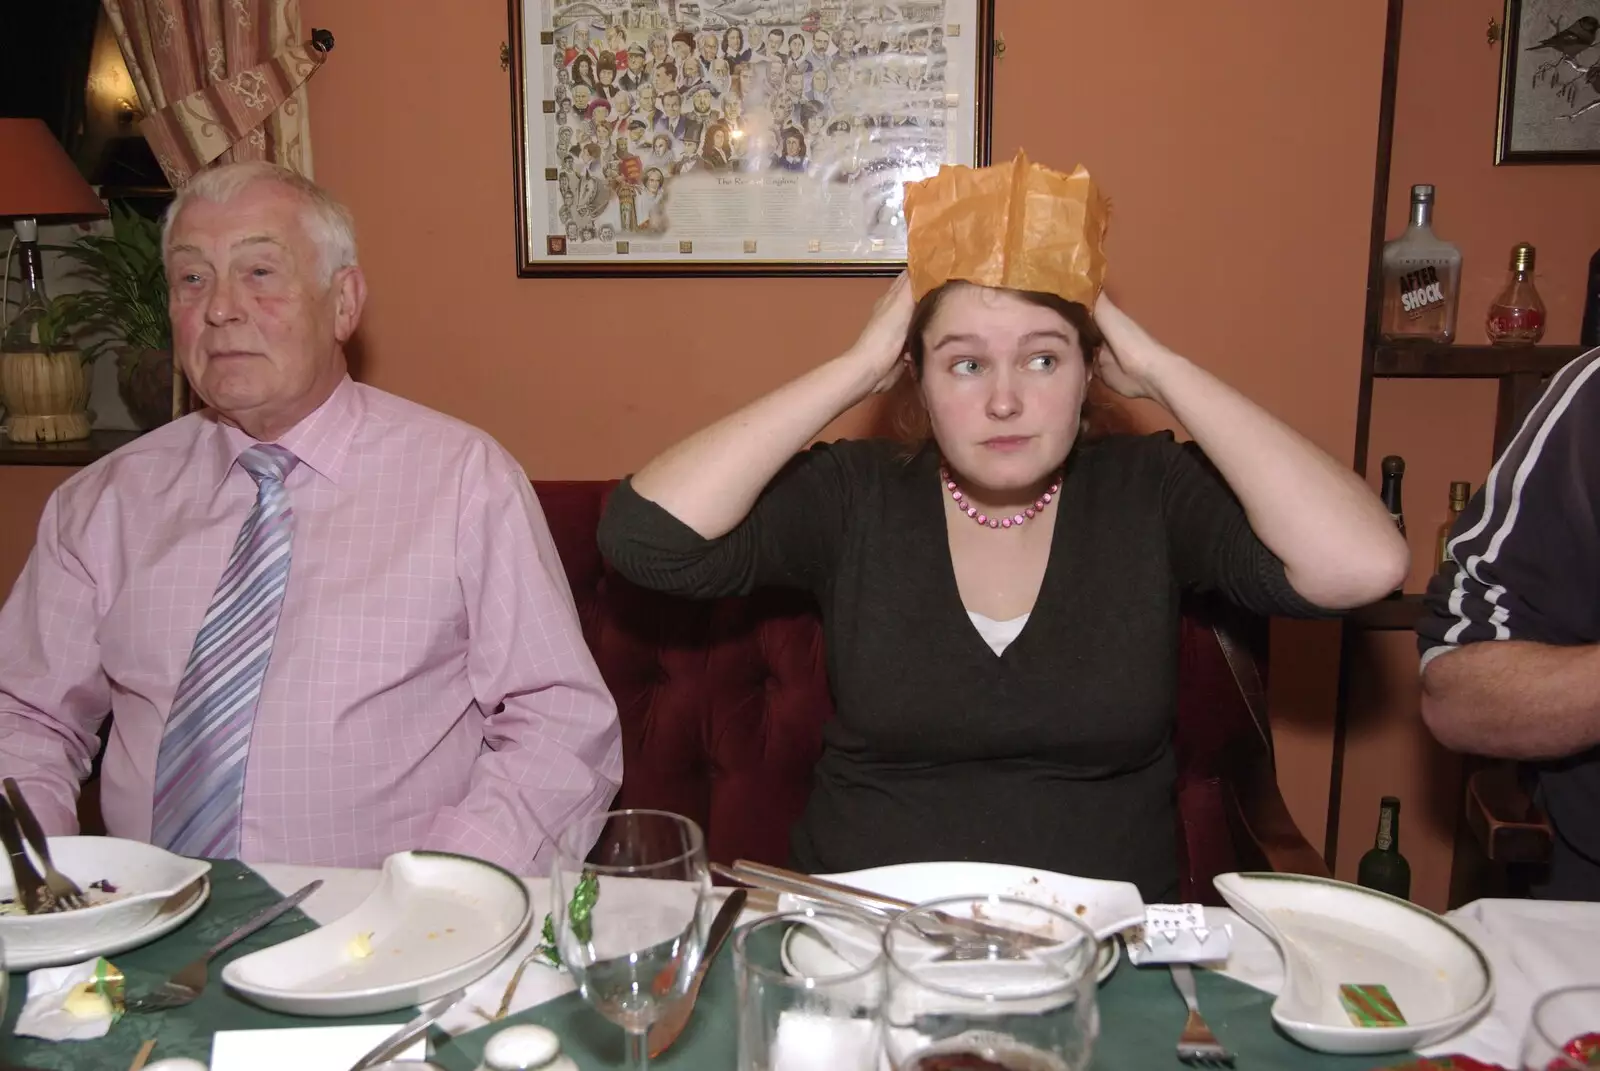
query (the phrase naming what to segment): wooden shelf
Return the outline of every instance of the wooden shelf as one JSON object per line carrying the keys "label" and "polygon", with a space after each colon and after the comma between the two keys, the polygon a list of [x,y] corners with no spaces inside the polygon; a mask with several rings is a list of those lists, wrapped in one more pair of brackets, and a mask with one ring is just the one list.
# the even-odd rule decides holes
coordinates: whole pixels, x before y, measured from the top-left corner
{"label": "wooden shelf", "polygon": [[39,466],[85,466],[131,442],[144,433],[132,430],[95,430],[87,440],[56,443],[17,443],[0,436],[0,466],[20,465]]}
{"label": "wooden shelf", "polygon": [[1373,376],[1377,378],[1493,378],[1522,374],[1551,375],[1586,349],[1577,345],[1502,346],[1478,345],[1446,345],[1426,343],[1379,344],[1374,353]]}
{"label": "wooden shelf", "polygon": [[1413,629],[1424,612],[1422,594],[1408,594],[1396,599],[1388,599],[1352,610],[1344,619],[1351,627],[1369,631],[1408,631]]}

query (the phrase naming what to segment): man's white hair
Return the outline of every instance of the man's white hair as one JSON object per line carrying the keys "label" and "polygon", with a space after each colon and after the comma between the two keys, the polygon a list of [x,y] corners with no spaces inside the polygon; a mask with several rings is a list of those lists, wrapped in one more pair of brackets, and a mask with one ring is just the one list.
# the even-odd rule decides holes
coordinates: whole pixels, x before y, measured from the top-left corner
{"label": "man's white hair", "polygon": [[303,206],[301,216],[302,224],[318,251],[321,284],[327,286],[336,270],[357,264],[357,250],[353,217],[349,210],[313,181],[290,168],[266,161],[252,161],[225,165],[201,171],[182,187],[166,212],[162,228],[162,248],[164,257],[170,253],[170,237],[173,223],[188,202],[196,199],[225,205],[255,183],[273,183],[298,193]]}

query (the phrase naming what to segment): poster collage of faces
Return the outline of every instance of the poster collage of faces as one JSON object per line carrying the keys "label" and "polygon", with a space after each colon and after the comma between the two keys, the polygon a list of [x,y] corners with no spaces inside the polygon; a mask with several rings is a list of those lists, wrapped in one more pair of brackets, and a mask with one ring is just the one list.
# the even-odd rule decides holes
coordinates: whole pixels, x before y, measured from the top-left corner
{"label": "poster collage of faces", "polygon": [[823,184],[882,180],[884,201],[898,203],[899,183],[933,173],[947,154],[946,31],[943,2],[883,4],[830,0],[806,4],[777,0],[544,0],[553,31],[545,35],[545,117],[550,166],[551,252],[580,251],[585,244],[670,236],[671,191],[675,178],[693,172],[782,172]]}

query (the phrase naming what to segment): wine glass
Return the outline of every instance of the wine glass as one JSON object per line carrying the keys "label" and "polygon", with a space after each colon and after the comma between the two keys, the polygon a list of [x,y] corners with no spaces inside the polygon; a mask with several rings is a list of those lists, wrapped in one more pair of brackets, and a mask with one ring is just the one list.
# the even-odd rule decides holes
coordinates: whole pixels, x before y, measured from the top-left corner
{"label": "wine glass", "polygon": [[628,1066],[636,1071],[648,1068],[647,1032],[652,1024],[686,996],[704,951],[712,906],[711,885],[702,830],[690,819],[663,811],[623,810],[601,813],[573,822],[557,836],[552,873],[552,915],[557,951],[588,1003],[627,1032]]}
{"label": "wine glass", "polygon": [[883,934],[886,969],[883,1005],[884,1045],[894,1071],[918,1071],[947,1066],[1001,1067],[1014,1071],[1081,1071],[1088,1066],[1099,1027],[1095,964],[1097,942],[1094,933],[1076,917],[1032,901],[995,895],[945,898],[922,904],[892,920]]}
{"label": "wine glass", "polygon": [[1545,993],[1535,1003],[1521,1046],[1520,1067],[1527,1071],[1579,1071],[1600,1066],[1600,985],[1590,984],[1558,989]]}

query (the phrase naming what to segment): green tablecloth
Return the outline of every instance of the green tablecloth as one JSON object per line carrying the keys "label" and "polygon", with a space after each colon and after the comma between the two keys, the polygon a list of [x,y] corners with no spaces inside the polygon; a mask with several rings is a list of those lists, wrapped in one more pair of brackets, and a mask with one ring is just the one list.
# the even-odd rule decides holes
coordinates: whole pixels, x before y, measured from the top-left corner
{"label": "green tablecloth", "polygon": [[[1184,1022],[1184,1007],[1164,967],[1137,969],[1124,962],[1100,990],[1101,1030],[1093,1064],[1095,1071],[1179,1068],[1174,1047]],[[1408,1057],[1336,1057],[1303,1049],[1276,1031],[1270,1017],[1271,995],[1211,972],[1196,971],[1201,1009],[1220,1040],[1237,1054],[1240,1071],[1361,1071],[1398,1065]],[[496,1030],[512,1023],[539,1023],[560,1034],[565,1052],[585,1071],[624,1067],[623,1031],[598,1015],[575,992],[441,1045],[433,1061],[451,1071],[476,1071],[484,1045]],[[650,1066],[667,1071],[733,1071],[736,1052],[732,958],[724,951],[708,975],[696,1012],[678,1042]]]}
{"label": "green tablecloth", "polygon": [[[410,1009],[362,1019],[304,1019],[262,1010],[229,993],[218,977],[225,962],[313,929],[316,924],[296,909],[213,962],[211,984],[195,1004],[164,1013],[125,1016],[105,1038],[86,1042],[50,1042],[12,1036],[11,1030],[24,999],[25,975],[14,975],[4,1032],[3,1062],[56,1071],[123,1071],[147,1037],[159,1039],[153,1058],[188,1057],[209,1061],[212,1034],[221,1030],[364,1023],[402,1023],[414,1012]],[[1124,962],[1100,991],[1102,1028],[1093,1066],[1100,1071],[1176,1067],[1175,1043],[1183,1021],[1183,1006],[1164,968],[1137,969]],[[1219,1039],[1238,1054],[1241,1071],[1385,1068],[1401,1063],[1405,1057],[1334,1057],[1305,1050],[1275,1031],[1270,1018],[1271,995],[1209,972],[1196,972],[1201,1006]],[[134,995],[154,986],[281,895],[248,867],[225,860],[214,865],[212,895],[206,906],[181,928],[150,945],[110,957],[127,975]],[[532,1022],[552,1027],[583,1071],[623,1067],[623,1034],[573,993],[453,1040],[441,1040],[434,1060],[450,1071],[476,1071],[484,1044],[494,1031],[511,1023]],[[734,988],[730,953],[723,952],[707,977],[695,1014],[679,1041],[652,1065],[667,1071],[731,1071],[735,1061]]]}
{"label": "green tablecloth", "polygon": [[[146,1038],[158,1039],[151,1059],[187,1057],[209,1062],[212,1035],[219,1030],[326,1025],[330,1023],[401,1023],[415,1013],[413,1008],[368,1018],[330,1021],[298,1018],[260,1009],[229,992],[220,980],[221,967],[229,961],[314,929],[317,924],[295,909],[211,962],[211,981],[196,1003],[162,1013],[123,1016],[104,1038],[91,1041],[52,1042],[13,1036],[13,1027],[25,998],[26,974],[13,974],[4,1027],[3,1061],[53,1071],[125,1071]],[[109,957],[127,976],[129,992],[136,995],[152,988],[283,895],[253,871],[236,861],[217,861],[211,870],[212,892],[206,905],[180,928],[153,943]]]}

